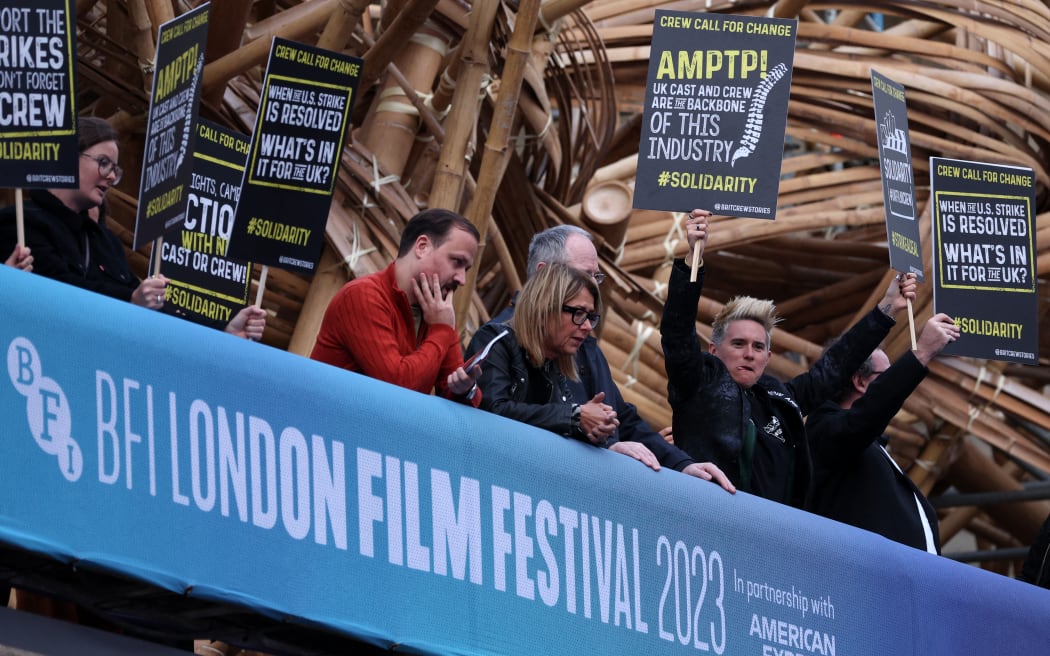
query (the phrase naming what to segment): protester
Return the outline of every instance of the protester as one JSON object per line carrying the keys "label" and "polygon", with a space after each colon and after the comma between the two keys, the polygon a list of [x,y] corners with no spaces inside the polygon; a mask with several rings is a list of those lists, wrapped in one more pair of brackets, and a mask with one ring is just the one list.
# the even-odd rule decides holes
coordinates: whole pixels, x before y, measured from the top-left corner
{"label": "protester", "polygon": [[494,344],[485,362],[479,382],[484,395],[481,407],[494,413],[542,428],[566,437],[577,437],[597,444],[605,441],[615,430],[619,423],[614,409],[603,402],[600,394],[584,402],[575,403],[567,382],[579,379],[574,362],[575,354],[600,318],[601,304],[596,285],[591,275],[561,264],[550,264],[528,279],[519,297],[513,318],[506,324],[488,323],[477,331],[471,344],[482,348],[505,329],[507,335]]}
{"label": "protester", "polygon": [[785,384],[764,373],[770,358],[771,332],[777,321],[773,302],[743,296],[731,300],[715,318],[709,351],[704,353],[697,335],[695,321],[703,284],[702,250],[708,238],[708,211],[694,209],[685,223],[690,251],[699,244],[701,259],[697,282],[690,282],[690,271],[684,260],[676,260],[672,268],[661,326],[675,443],[697,461],[710,460],[720,467],[738,488],[769,499],[801,507],[807,505],[811,481],[811,461],[802,417],[839,390],[895,324],[892,317],[907,306],[907,300],[914,297],[914,278],[893,282],[881,302],[855,325],[809,370]]}
{"label": "protester", "polygon": [[8,266],[21,269],[28,272],[32,271],[33,267],[33,258],[30,247],[16,245],[10,256],[5,261],[5,265]]}
{"label": "protester", "polygon": [[880,534],[889,539],[932,553],[939,553],[939,538],[936,512],[922,493],[892,459],[884,447],[887,441],[883,432],[908,397],[927,374],[927,365],[949,343],[959,338],[960,331],[951,318],[941,312],[928,320],[917,341],[915,350],[906,353],[891,366],[885,351],[877,348],[852,376],[834,400],[828,400],[807,416],[806,429],[814,460],[814,492],[812,510],[820,515]]}
{"label": "protester", "polygon": [[449,210],[429,209],[414,216],[407,224],[401,237],[397,259],[383,271],[348,282],[334,297],[327,307],[311,358],[423,393],[430,393],[434,388],[443,397],[477,406],[482,400],[475,381],[479,373],[477,366],[468,373],[463,368],[463,358],[455,323],[453,292],[463,283],[476,255],[479,238],[476,228],[465,218]]}
{"label": "protester", "polygon": [[[163,304],[166,280],[159,277],[139,282],[131,272],[120,241],[107,227],[103,201],[107,190],[121,180],[122,170],[117,163],[119,155],[116,132],[107,122],[94,117],[78,118],[78,143],[80,151],[79,188],[30,190],[24,207],[25,241],[33,250],[35,271],[39,274],[155,310]],[[15,208],[6,208],[0,218],[0,248],[4,251],[15,243]],[[88,212],[94,208],[101,208],[94,220]]]}
{"label": "protester", "polygon": [[[32,268],[35,273],[151,309],[159,309],[164,305],[167,281],[162,275],[139,281],[131,271],[121,241],[107,227],[104,199],[109,188],[120,182],[123,172],[118,163],[119,153],[116,131],[104,120],[94,117],[78,118],[79,184],[78,188],[30,190],[23,209],[26,246],[32,249]],[[255,339],[261,338],[265,325],[265,313],[261,308],[250,306],[241,310],[231,321],[226,330],[239,336]],[[0,210],[0,253],[17,245],[15,207]]]}
{"label": "protester", "polygon": [[[662,465],[705,480],[716,480],[732,493],[736,489],[713,463],[698,463],[651,428],[640,416],[635,406],[625,401],[613,378],[608,362],[601,350],[595,335],[591,331],[575,354],[575,368],[579,379],[568,378],[566,382],[574,400],[578,402],[596,399],[612,409],[619,423],[601,445],[632,457],[658,471]],[[550,263],[564,264],[590,275],[598,286],[606,278],[599,270],[598,255],[589,233],[581,228],[569,225],[559,225],[536,234],[530,242],[527,265],[528,274],[530,278]],[[483,348],[485,336],[493,334],[493,329],[474,335],[467,352],[473,353]],[[517,298],[512,304],[491,321],[495,325],[506,323],[513,317]]]}

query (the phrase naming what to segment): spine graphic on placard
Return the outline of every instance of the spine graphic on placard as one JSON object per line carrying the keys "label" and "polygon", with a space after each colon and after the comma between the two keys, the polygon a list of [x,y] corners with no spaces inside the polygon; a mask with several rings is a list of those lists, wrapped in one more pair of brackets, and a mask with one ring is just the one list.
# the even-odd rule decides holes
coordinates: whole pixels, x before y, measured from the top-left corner
{"label": "spine graphic on placard", "polygon": [[751,100],[748,114],[748,118],[743,135],[740,140],[742,145],[732,154],[731,167],[739,159],[750,156],[755,150],[761,137],[763,122],[763,114],[768,95],[777,82],[788,72],[785,63],[780,63],[769,71],[766,77],[758,86]]}
{"label": "spine graphic on placard", "polygon": [[[188,147],[192,125],[192,116],[193,112],[187,111],[185,115],[184,124],[184,131],[176,167],[176,170],[180,169],[185,158]],[[199,55],[197,64],[195,69],[193,82],[190,88],[195,90],[200,82],[200,78],[204,63],[204,52]]]}

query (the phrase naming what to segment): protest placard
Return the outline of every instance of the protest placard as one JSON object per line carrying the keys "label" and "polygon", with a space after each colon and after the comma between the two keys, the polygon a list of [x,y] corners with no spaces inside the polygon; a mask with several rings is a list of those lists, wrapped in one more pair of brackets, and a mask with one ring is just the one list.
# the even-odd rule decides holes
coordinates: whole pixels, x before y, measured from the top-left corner
{"label": "protest placard", "polygon": [[197,120],[209,16],[210,2],[199,7],[160,26],[156,56],[156,65],[147,126],[133,248],[137,249],[181,224],[186,216],[187,194],[193,165],[192,160],[196,120]]}
{"label": "protest placard", "polygon": [[1035,176],[1031,168],[930,157],[931,195],[933,202],[934,303],[936,311],[950,315],[962,331],[959,340],[947,346],[942,353],[1032,364],[1037,364],[1038,350],[1036,251],[1034,226]]}
{"label": "protest placard", "polygon": [[889,258],[891,267],[899,272],[915,274],[920,282],[924,280],[920,233],[918,227],[907,115],[904,87],[872,69],[871,80],[886,220]]}
{"label": "protest placard", "polygon": [[188,192],[186,217],[184,223],[165,232],[160,272],[169,279],[163,311],[210,327],[223,328],[238,311],[250,303],[251,264],[232,261],[225,257],[233,227],[234,216],[249,147],[249,138],[203,119],[198,123],[191,181]]}
{"label": "protest placard", "polygon": [[70,0],[7,0],[0,8],[0,186],[16,188],[76,188],[79,183],[79,151],[77,143],[75,97],[75,14]]}
{"label": "protest placard", "polygon": [[693,13],[657,10],[654,24],[634,194],[634,208],[683,211],[698,207],[726,215],[775,219],[796,33],[796,21],[752,16]]}
{"label": "protest placard", "polygon": [[246,259],[303,273],[312,273],[320,252],[339,163],[362,65],[361,59],[275,37],[272,44],[240,200],[237,206],[230,258]]}

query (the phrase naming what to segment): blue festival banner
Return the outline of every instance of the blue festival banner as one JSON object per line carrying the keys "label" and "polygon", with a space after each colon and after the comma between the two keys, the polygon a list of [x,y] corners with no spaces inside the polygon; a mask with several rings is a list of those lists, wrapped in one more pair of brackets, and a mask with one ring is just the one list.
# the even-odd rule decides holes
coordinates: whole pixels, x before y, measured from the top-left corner
{"label": "blue festival banner", "polygon": [[272,616],[289,617],[408,653],[531,654],[933,655],[1041,653],[1050,639],[1050,592],[890,542],[872,534],[665,469],[654,473],[635,460],[433,396],[427,396],[23,272],[0,266],[0,343],[7,363],[0,384],[0,416],[5,427],[0,473],[0,540],[59,558],[99,565],[193,596],[240,603]]}

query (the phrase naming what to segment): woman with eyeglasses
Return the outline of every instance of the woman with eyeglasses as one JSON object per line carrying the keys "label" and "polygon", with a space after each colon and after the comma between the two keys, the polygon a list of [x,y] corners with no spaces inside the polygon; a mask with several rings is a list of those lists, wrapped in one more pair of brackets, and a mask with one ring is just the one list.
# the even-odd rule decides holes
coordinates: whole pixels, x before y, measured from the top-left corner
{"label": "woman with eyeglasses", "polygon": [[[32,269],[35,273],[153,309],[163,306],[167,279],[154,277],[141,282],[132,274],[121,241],[107,227],[103,202],[106,192],[120,181],[123,171],[117,163],[119,156],[116,131],[103,119],[82,116],[78,120],[79,186],[75,188],[30,190],[24,206],[25,240],[33,255]],[[13,248],[16,242],[14,208],[6,208],[0,218],[0,253]]]}
{"label": "woman with eyeglasses", "polygon": [[472,343],[483,345],[505,328],[509,333],[494,344],[482,367],[482,373],[478,383],[483,392],[481,408],[564,436],[601,444],[614,432],[619,423],[612,407],[601,402],[601,394],[583,403],[574,400],[566,382],[578,378],[573,357],[599,320],[601,309],[600,296],[593,277],[588,273],[560,264],[547,264],[527,281],[517,301],[513,318],[506,324],[489,323],[481,328]]}
{"label": "woman with eyeglasses", "polygon": [[[119,150],[116,131],[104,120],[94,117],[79,117],[78,121],[79,183],[78,188],[30,190],[24,206],[25,241],[28,248],[17,248],[15,208],[5,208],[0,214],[0,253],[14,248],[11,257],[17,266],[54,279],[154,310],[164,306],[167,280],[164,276],[154,276],[141,281],[131,272],[121,241],[106,225],[104,198],[107,190],[121,181],[123,170],[118,164]],[[261,339],[265,328],[265,312],[257,306],[248,306],[236,314],[226,327],[226,332],[254,340]]]}

